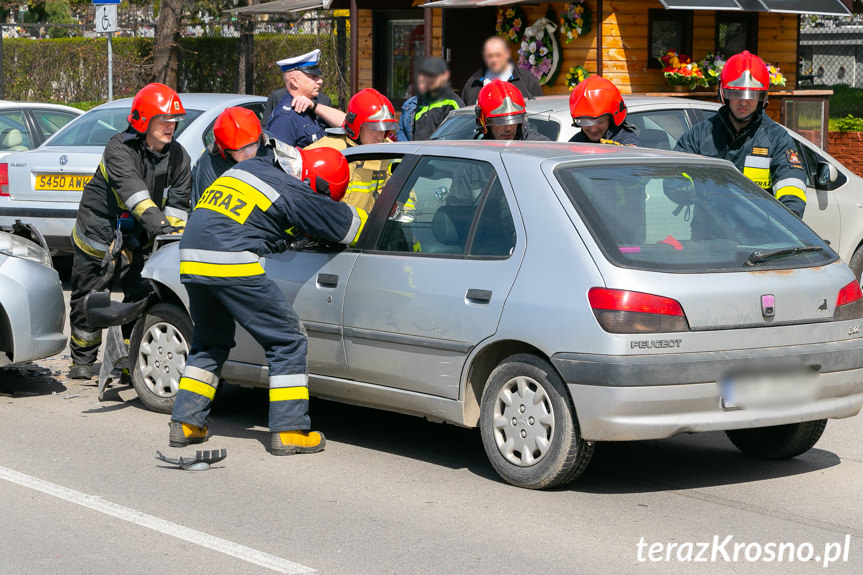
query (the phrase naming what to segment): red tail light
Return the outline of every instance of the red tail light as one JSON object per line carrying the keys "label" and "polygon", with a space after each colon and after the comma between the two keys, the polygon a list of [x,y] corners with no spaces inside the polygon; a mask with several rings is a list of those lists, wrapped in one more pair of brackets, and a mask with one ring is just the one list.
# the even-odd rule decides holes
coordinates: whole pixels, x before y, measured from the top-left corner
{"label": "red tail light", "polygon": [[8,163],[0,163],[0,196],[10,196],[9,186],[8,167]]}
{"label": "red tail light", "polygon": [[838,294],[833,319],[836,320],[843,320],[863,318],[863,292],[859,283],[855,280],[843,287]]}
{"label": "red tail light", "polygon": [[588,293],[588,299],[599,324],[606,331],[612,333],[656,333],[689,331],[688,323],[680,303],[671,298],[638,292],[603,288],[591,288]]}

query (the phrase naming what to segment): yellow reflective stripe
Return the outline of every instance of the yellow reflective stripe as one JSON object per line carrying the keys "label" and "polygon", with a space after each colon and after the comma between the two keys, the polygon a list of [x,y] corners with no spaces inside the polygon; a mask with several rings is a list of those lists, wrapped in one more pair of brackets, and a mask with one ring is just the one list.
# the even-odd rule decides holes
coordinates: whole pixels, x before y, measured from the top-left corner
{"label": "yellow reflective stripe", "polygon": [[75,224],[73,225],[72,234],[73,242],[83,251],[89,255],[96,258],[101,259],[106,255],[108,249],[101,250],[90,242],[89,242],[87,238],[80,235]]}
{"label": "yellow reflective stripe", "polygon": [[367,222],[368,214],[365,210],[358,208],[354,208],[357,216],[359,220],[359,224],[355,235],[353,239],[350,243],[350,245],[354,245],[358,241],[366,223]]}
{"label": "yellow reflective stripe", "polygon": [[269,390],[269,400],[272,402],[278,401],[299,400],[309,400],[309,392],[307,387],[289,387],[287,388],[274,388]]}
{"label": "yellow reflective stripe", "polygon": [[180,274],[185,275],[195,275],[209,277],[241,277],[263,275],[265,272],[263,266],[259,263],[235,264],[217,264],[188,261],[184,261],[180,263]]}
{"label": "yellow reflective stripe", "polygon": [[148,199],[141,201],[137,203],[132,211],[132,215],[137,219],[148,209],[153,208],[158,209],[157,205],[152,200],[148,198]]}
{"label": "yellow reflective stripe", "polygon": [[446,106],[451,106],[455,109],[459,109],[459,105],[455,101],[451,99],[445,99],[420,108],[415,114],[414,121],[418,121],[423,115],[431,110],[436,108],[440,108]]}
{"label": "yellow reflective stripe", "polygon": [[72,333],[69,338],[76,344],[81,347],[89,347],[101,344],[102,340],[101,333],[98,337],[91,339],[85,339],[77,337]]}
{"label": "yellow reflective stripe", "polygon": [[184,390],[203,396],[210,400],[214,398],[216,392],[216,388],[199,381],[185,377],[181,377],[179,385],[179,390]]}
{"label": "yellow reflective stripe", "polygon": [[787,186],[779,189],[775,194],[776,200],[786,196],[792,196],[796,197],[800,199],[804,202],[806,202],[806,196],[804,192],[798,188],[793,186]]}
{"label": "yellow reflective stripe", "polygon": [[170,216],[166,216],[166,218],[169,224],[176,227],[185,227],[186,225],[186,220]]}
{"label": "yellow reflective stripe", "polygon": [[757,168],[745,166],[742,173],[757,185],[765,189],[769,189],[771,177],[770,174],[770,170],[766,168]]}

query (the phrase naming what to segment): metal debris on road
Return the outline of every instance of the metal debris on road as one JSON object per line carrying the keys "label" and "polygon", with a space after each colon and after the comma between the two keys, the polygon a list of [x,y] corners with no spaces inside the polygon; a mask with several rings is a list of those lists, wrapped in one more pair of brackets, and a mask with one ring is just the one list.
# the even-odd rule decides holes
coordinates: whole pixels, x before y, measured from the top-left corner
{"label": "metal debris on road", "polygon": [[171,464],[176,465],[185,470],[199,471],[209,469],[211,465],[225,459],[227,455],[226,449],[219,450],[197,451],[194,457],[188,457],[170,458],[162,454],[160,451],[156,450],[156,459]]}
{"label": "metal debris on road", "polygon": [[79,397],[81,395],[79,394],[71,394],[64,396],[65,401],[66,400]]}

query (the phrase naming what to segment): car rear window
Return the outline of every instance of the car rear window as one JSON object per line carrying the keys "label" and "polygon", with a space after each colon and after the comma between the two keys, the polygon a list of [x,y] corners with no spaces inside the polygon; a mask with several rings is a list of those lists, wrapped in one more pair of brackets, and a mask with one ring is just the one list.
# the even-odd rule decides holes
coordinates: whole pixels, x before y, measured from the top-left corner
{"label": "car rear window", "polygon": [[[73,147],[78,146],[105,146],[116,133],[126,130],[128,126],[128,116],[131,108],[106,108],[89,111],[68,124],[54,135],[45,145]],[[175,137],[179,136],[187,126],[203,113],[201,110],[187,110],[185,116],[178,124],[175,131]]]}
{"label": "car rear window", "polygon": [[[476,133],[476,118],[474,114],[454,114],[447,118],[429,139],[436,140],[470,140],[474,138]],[[552,141],[556,141],[560,131],[560,125],[554,120],[536,118],[528,115],[528,121],[531,128],[541,133]]]}
{"label": "car rear window", "polygon": [[608,260],[616,266],[655,271],[690,273],[804,267],[827,264],[838,257],[818,236],[778,202],[734,169],[711,166],[607,165],[600,167],[561,166],[556,171],[556,176]]}

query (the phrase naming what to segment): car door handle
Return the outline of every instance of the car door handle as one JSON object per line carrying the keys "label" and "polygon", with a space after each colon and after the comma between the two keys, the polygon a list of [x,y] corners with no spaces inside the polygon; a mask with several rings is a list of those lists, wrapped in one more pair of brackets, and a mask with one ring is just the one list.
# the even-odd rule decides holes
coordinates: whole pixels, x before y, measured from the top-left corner
{"label": "car door handle", "polygon": [[317,283],[318,287],[333,288],[337,287],[339,280],[339,276],[334,274],[326,274],[322,273],[317,275]]}
{"label": "car door handle", "polygon": [[492,291],[488,290],[478,289],[468,289],[466,293],[465,298],[467,303],[480,304],[487,304],[490,302],[492,295]]}

